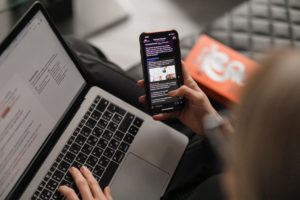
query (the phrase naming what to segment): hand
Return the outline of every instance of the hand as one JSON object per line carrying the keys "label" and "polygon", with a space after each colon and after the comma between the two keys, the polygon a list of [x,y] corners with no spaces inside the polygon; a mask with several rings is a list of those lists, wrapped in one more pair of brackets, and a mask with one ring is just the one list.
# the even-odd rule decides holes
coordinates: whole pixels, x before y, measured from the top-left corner
{"label": "hand", "polygon": [[[103,192],[100,187],[98,183],[90,171],[84,166],[80,168],[80,172],[77,168],[71,166],[70,170],[69,170],[73,178],[75,183],[79,190],[82,197],[82,200],[113,200],[111,195],[110,188],[106,187]],[[58,190],[67,200],[79,200],[79,197],[78,197],[73,189],[69,187],[65,186],[60,186]]]}
{"label": "hand", "polygon": [[[165,120],[176,116],[179,120],[193,131],[198,134],[203,134],[203,128],[202,121],[203,117],[209,114],[214,114],[218,115],[214,108],[212,106],[204,92],[200,89],[198,85],[193,79],[189,73],[186,68],[183,62],[182,65],[182,69],[184,81],[184,85],[176,90],[169,92],[169,95],[173,97],[185,97],[186,101],[186,105],[182,110],[174,112],[168,113],[161,113],[152,117],[156,120]],[[144,87],[144,80],[139,80],[136,84],[140,87]],[[144,96],[139,97],[139,101],[142,103],[146,103],[146,97]]]}

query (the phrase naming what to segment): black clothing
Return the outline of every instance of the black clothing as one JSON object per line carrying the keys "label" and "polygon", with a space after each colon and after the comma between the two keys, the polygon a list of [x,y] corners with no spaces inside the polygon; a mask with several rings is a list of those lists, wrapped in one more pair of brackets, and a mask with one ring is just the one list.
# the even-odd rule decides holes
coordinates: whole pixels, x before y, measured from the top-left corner
{"label": "black clothing", "polygon": [[[221,192],[217,177],[209,179],[208,178],[220,172],[218,161],[212,150],[211,150],[209,142],[205,138],[197,136],[191,132],[177,120],[170,120],[165,123],[185,134],[189,137],[189,144],[165,193],[163,200],[190,199],[215,199],[222,199]],[[85,42],[72,38],[65,38],[68,44],[78,58],[80,64],[84,72],[93,84],[100,87],[141,110],[147,112],[144,107],[138,101],[138,97],[144,94],[144,90],[136,86],[136,81],[129,77],[116,65],[108,60],[104,54],[100,50]]]}

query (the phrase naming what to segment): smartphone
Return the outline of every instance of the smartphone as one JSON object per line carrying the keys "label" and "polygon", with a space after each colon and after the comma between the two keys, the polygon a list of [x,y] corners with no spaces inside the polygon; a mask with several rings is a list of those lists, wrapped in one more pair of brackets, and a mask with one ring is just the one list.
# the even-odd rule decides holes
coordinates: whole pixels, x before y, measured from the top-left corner
{"label": "smartphone", "polygon": [[178,88],[183,84],[181,57],[179,39],[177,31],[173,30],[168,31],[147,33],[145,32],[140,35],[140,45],[141,59],[143,67],[143,71],[145,83],[146,94],[150,111],[153,115],[160,113],[170,112],[182,109],[184,105],[184,98],[180,97],[178,98],[170,97],[167,93]]}

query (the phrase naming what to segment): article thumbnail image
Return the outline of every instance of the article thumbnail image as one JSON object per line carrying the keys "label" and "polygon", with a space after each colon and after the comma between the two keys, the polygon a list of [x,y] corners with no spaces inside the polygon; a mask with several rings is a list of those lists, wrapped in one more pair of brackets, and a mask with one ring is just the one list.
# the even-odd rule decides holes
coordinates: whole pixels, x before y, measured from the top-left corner
{"label": "article thumbnail image", "polygon": [[150,76],[150,82],[162,81],[176,79],[175,65],[170,65],[172,66],[166,66],[154,68],[152,68],[149,70]]}

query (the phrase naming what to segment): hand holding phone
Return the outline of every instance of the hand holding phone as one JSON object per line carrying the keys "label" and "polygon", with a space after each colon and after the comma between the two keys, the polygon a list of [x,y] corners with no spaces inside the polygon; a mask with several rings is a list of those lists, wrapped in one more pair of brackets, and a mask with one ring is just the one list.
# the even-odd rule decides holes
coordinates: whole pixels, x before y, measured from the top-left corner
{"label": "hand holding phone", "polygon": [[178,33],[174,29],[169,31],[146,33],[142,33],[140,37],[141,57],[142,61],[145,84],[146,94],[149,101],[148,103],[150,111],[154,115],[160,113],[171,112],[182,109],[184,106],[184,97],[170,97],[168,94],[170,91],[178,89],[183,83],[182,69],[181,62],[181,55],[180,50]]}

